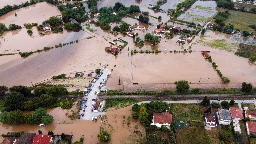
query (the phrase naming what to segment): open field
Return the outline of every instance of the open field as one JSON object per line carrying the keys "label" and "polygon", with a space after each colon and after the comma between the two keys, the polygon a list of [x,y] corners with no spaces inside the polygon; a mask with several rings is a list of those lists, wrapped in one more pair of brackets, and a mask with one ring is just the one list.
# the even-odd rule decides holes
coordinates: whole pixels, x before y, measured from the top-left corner
{"label": "open field", "polygon": [[256,15],[251,13],[242,12],[238,11],[235,11],[229,10],[230,15],[228,19],[224,21],[226,25],[231,24],[233,24],[235,28],[240,30],[242,31],[255,32],[254,30],[249,27],[249,25],[255,25],[256,21]]}
{"label": "open field", "polygon": [[[57,7],[56,7],[45,2],[41,2],[43,3],[40,3],[23,8],[16,10],[10,12],[0,17],[0,23],[4,23],[5,25],[14,24],[23,26],[23,24],[28,23],[36,23],[40,24],[44,21],[48,19],[52,16],[60,15],[60,12]],[[15,18],[15,14],[16,12],[17,16]]]}
{"label": "open field", "polygon": [[201,143],[203,144],[210,143],[210,139],[208,135],[207,134],[206,129],[205,131],[204,127],[185,127],[184,129],[180,130],[177,134],[177,143],[180,144],[189,144],[187,143],[193,144],[197,144]]}

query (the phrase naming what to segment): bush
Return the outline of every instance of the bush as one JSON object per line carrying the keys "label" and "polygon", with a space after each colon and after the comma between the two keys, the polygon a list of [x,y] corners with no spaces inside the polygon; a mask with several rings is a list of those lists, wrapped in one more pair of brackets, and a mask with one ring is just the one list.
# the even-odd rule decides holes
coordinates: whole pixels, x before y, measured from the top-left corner
{"label": "bush", "polygon": [[18,25],[12,24],[10,24],[8,30],[11,31],[19,29],[23,28],[22,27]]}
{"label": "bush", "polygon": [[182,94],[187,93],[190,87],[188,83],[188,81],[182,80],[183,81],[178,81],[176,84],[176,90],[177,92]]}
{"label": "bush", "polygon": [[135,112],[139,112],[140,108],[140,107],[137,103],[132,106],[132,111]]}
{"label": "bush", "polygon": [[33,33],[33,31],[29,29],[28,31],[27,29],[27,32],[31,37]]}
{"label": "bush", "polygon": [[221,104],[222,107],[226,109],[229,109],[229,105],[228,101],[222,101]]}
{"label": "bush", "polygon": [[96,69],[95,72],[98,76],[99,75],[101,71],[101,69]]}
{"label": "bush", "polygon": [[52,79],[65,79],[66,78],[66,74],[61,74],[57,76],[53,76]]}
{"label": "bush", "polygon": [[230,82],[230,80],[226,77],[221,77],[223,83],[226,84]]}
{"label": "bush", "polygon": [[211,104],[213,108],[220,108],[222,106],[220,104],[216,102],[212,102]]}
{"label": "bush", "polygon": [[99,141],[106,142],[110,141],[111,137],[111,136],[107,131],[103,130],[96,136],[101,140]]}
{"label": "bush", "polygon": [[138,112],[134,112],[133,111],[132,116],[134,119],[138,119],[139,117],[139,113]]}
{"label": "bush", "polygon": [[202,102],[200,103],[205,106],[209,106],[210,104],[210,100],[205,96]]}
{"label": "bush", "polygon": [[248,84],[244,82],[242,83],[242,87],[241,91],[246,93],[250,93],[252,91],[253,87],[251,83],[248,83]]}

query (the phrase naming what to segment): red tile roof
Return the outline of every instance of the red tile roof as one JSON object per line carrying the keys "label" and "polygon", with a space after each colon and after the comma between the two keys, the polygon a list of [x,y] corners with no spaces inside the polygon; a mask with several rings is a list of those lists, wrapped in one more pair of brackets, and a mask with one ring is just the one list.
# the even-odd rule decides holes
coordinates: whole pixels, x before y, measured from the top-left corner
{"label": "red tile roof", "polygon": [[256,118],[256,112],[254,111],[246,110],[246,117],[252,118]]}
{"label": "red tile roof", "polygon": [[231,114],[233,119],[236,118],[244,119],[242,112],[242,109],[241,108],[231,107],[230,108]]}
{"label": "red tile roof", "polygon": [[52,137],[53,136],[38,134],[40,135],[36,135],[33,139],[33,144],[52,144],[50,141]]}
{"label": "red tile roof", "polygon": [[164,113],[153,113],[154,124],[155,123],[163,124],[166,123],[171,124],[172,120],[172,114],[171,114],[167,112],[162,112]]}
{"label": "red tile roof", "polygon": [[250,134],[252,133],[256,133],[256,122],[254,122],[248,121],[247,124],[248,122],[248,127]]}
{"label": "red tile roof", "polygon": [[166,26],[167,25],[163,23],[161,26],[161,28],[165,28]]}

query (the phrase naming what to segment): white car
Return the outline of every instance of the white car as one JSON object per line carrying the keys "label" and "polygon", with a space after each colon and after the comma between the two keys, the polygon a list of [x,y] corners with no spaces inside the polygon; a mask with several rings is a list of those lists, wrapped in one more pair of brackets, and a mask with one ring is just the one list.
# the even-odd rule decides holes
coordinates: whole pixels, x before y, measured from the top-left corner
{"label": "white car", "polygon": [[42,127],[46,126],[43,124],[38,125],[41,127]]}

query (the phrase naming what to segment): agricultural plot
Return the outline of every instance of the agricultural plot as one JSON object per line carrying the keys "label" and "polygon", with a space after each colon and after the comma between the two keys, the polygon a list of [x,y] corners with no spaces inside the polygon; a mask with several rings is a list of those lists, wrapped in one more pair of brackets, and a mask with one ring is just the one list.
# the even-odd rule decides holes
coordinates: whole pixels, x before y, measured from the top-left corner
{"label": "agricultural plot", "polygon": [[196,1],[198,2],[194,3],[190,9],[180,16],[177,18],[180,20],[182,20],[190,22],[195,22],[193,23],[198,24],[203,25],[207,23],[209,18],[211,17],[217,12],[216,9],[217,6],[215,1]]}

